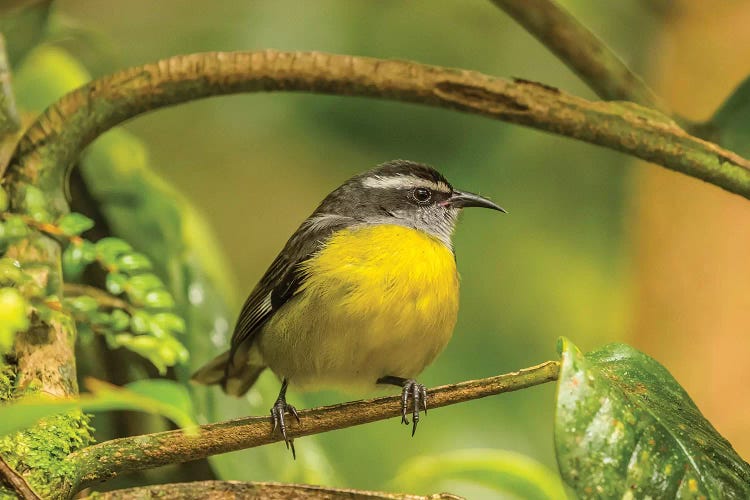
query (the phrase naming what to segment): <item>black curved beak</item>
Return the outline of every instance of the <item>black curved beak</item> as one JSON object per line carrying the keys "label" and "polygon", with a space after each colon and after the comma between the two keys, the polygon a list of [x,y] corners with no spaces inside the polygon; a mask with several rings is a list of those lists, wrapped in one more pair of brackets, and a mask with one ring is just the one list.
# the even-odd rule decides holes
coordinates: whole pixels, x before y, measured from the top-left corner
{"label": "black curved beak", "polygon": [[454,190],[450,198],[447,200],[449,205],[459,208],[474,207],[479,207],[491,209],[499,211],[503,213],[507,213],[507,211],[488,199],[472,193]]}

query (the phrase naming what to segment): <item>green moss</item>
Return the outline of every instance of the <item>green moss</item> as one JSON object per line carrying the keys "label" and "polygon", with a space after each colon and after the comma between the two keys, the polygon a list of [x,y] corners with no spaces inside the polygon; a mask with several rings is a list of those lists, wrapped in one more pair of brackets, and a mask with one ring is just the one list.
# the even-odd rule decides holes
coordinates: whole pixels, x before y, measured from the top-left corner
{"label": "green moss", "polygon": [[0,438],[0,453],[9,465],[24,476],[31,487],[41,496],[47,498],[58,496],[63,486],[75,472],[73,465],[65,458],[71,453],[93,443],[92,430],[89,424],[90,417],[78,410],[69,413],[54,416],[42,420],[32,428]]}

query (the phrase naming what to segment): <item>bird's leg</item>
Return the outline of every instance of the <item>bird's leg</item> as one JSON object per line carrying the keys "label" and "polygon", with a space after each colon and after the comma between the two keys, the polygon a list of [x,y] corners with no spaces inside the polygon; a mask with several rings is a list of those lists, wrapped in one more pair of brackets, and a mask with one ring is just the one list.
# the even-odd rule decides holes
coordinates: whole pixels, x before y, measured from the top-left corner
{"label": "bird's leg", "polygon": [[382,377],[377,380],[377,384],[388,384],[402,387],[401,405],[402,415],[402,423],[408,425],[407,413],[409,404],[410,397],[413,403],[412,420],[413,424],[412,437],[415,433],[420,416],[419,415],[420,409],[424,410],[425,414],[427,413],[427,391],[424,385],[420,384],[415,379],[407,379],[390,375]]}
{"label": "bird's leg", "polygon": [[286,402],[286,393],[288,386],[288,379],[283,379],[281,388],[277,399],[270,411],[273,425],[272,433],[276,432],[277,428],[280,430],[285,442],[287,449],[291,449],[294,458],[296,459],[296,454],[294,446],[293,439],[288,438],[286,430],[285,415],[288,411],[299,423],[300,420],[296,408]]}

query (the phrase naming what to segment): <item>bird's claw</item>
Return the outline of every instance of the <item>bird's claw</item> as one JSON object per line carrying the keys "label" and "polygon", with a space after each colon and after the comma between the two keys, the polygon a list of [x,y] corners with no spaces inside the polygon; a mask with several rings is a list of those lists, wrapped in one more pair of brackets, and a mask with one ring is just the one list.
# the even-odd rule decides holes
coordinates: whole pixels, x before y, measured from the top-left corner
{"label": "bird's claw", "polygon": [[290,413],[296,420],[298,424],[300,421],[298,413],[295,407],[289,404],[283,399],[279,398],[270,411],[273,426],[272,433],[276,433],[277,429],[280,430],[287,448],[287,449],[291,449],[294,459],[296,459],[296,454],[293,439],[288,437],[285,419],[285,414]]}
{"label": "bird's claw", "polygon": [[427,391],[425,386],[411,379],[404,382],[402,389],[401,401],[402,419],[402,423],[406,425],[410,423],[407,417],[407,413],[409,405],[409,399],[411,399],[413,404],[412,417],[412,436],[414,436],[420,417],[420,409],[427,413],[427,399],[428,401]]}

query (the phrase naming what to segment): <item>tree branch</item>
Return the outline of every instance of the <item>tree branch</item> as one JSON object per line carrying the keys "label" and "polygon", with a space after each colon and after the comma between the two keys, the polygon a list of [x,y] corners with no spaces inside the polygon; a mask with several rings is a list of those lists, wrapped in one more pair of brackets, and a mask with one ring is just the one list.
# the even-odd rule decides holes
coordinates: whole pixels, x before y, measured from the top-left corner
{"label": "tree branch", "polygon": [[574,72],[600,97],[605,100],[626,100],[668,113],[663,103],[638,75],[632,72],[622,60],[601,40],[554,0],[490,0],[497,6],[508,14],[551,51]]}
{"label": "tree branch", "polygon": [[[282,440],[278,433],[272,435],[269,417],[248,417],[230,421],[200,426],[200,435],[187,437],[181,430],[117,439],[90,446],[69,455],[67,461],[80,475],[72,480],[73,491],[100,481],[112,478],[120,474],[204,458],[212,455],[269,444]],[[295,438],[368,423],[401,415],[401,396],[394,396],[354,402],[307,410],[299,412],[301,422],[290,421],[288,433]],[[504,375],[439,387],[429,391],[430,408],[440,407],[541,384],[558,379],[559,362],[549,361],[539,365]]]}
{"label": "tree branch", "polygon": [[0,481],[4,483],[16,493],[18,497],[24,500],[41,500],[39,496],[32,490],[23,477],[7,464],[4,459],[0,456]]}
{"label": "tree branch", "polygon": [[283,500],[291,498],[317,500],[323,498],[330,500],[459,500],[460,497],[447,493],[440,493],[427,496],[348,489],[342,489],[308,485],[266,482],[212,481],[195,481],[197,482],[177,483],[131,488],[100,493],[87,498],[91,500],[148,500],[156,498],[163,500],[192,499],[198,498],[225,499],[248,498],[274,500]]}
{"label": "tree branch", "polygon": [[[327,94],[366,96],[424,104],[472,113],[531,127],[614,149],[712,183],[734,193],[750,198],[750,162],[736,154],[688,134],[664,115],[632,103],[616,102],[590,102],[540,84],[521,80],[509,81],[470,71],[423,65],[415,63],[319,53],[267,51],[257,52],[221,52],[177,56],[147,65],[128,69],[94,81],[67,95],[46,111],[28,130],[20,142],[8,173],[17,186],[29,181],[37,183],[47,192],[57,192],[52,208],[64,213],[67,207],[62,188],[65,170],[77,157],[82,149],[104,131],[136,115],[159,108],[205,97],[243,92],[274,91],[303,91]],[[14,204],[20,203],[20,196],[14,195]]]}

